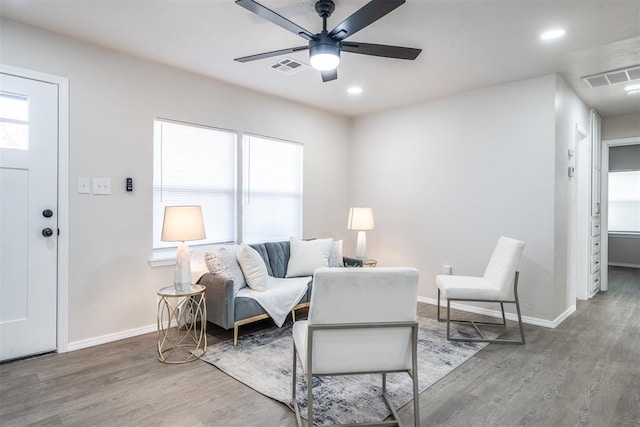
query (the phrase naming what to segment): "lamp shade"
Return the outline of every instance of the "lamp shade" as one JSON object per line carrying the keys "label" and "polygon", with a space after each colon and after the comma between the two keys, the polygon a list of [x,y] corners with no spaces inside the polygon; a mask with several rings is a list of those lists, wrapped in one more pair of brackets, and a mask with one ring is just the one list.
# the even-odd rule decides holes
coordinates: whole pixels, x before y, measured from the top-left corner
{"label": "lamp shade", "polygon": [[375,229],[375,226],[372,208],[364,207],[354,207],[350,208],[347,228],[350,230],[359,230],[357,231],[371,230]]}
{"label": "lamp shade", "polygon": [[164,241],[185,241],[200,240],[206,238],[201,206],[196,205],[194,206],[166,206],[165,208],[161,240]]}

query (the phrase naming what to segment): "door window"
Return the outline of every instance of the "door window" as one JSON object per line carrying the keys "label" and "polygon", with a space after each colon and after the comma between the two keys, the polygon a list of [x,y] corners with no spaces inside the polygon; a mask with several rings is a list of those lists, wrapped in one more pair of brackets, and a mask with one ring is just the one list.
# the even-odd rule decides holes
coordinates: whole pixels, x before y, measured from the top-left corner
{"label": "door window", "polygon": [[4,92],[0,92],[0,148],[27,150],[29,149],[29,100],[28,96]]}

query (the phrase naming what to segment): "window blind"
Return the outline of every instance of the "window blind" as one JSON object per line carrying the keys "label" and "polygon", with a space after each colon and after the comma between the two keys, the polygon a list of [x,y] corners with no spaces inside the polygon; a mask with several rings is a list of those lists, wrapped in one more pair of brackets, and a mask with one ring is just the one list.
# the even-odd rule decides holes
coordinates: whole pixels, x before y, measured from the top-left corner
{"label": "window blind", "polygon": [[243,218],[242,225],[243,241],[247,243],[288,240],[292,236],[300,238],[302,234],[303,161],[303,145],[296,143],[249,135],[243,137]]}
{"label": "window blind", "polygon": [[236,152],[237,136],[235,132],[156,119],[154,123],[153,223],[153,249],[176,247],[176,242],[164,242],[160,241],[165,206],[178,205],[201,205],[207,238],[194,244],[231,242],[235,241],[236,195]]}
{"label": "window blind", "polygon": [[609,182],[608,197],[609,201],[608,218],[608,230],[620,232],[640,232],[640,171],[626,171],[622,172],[609,172]]}

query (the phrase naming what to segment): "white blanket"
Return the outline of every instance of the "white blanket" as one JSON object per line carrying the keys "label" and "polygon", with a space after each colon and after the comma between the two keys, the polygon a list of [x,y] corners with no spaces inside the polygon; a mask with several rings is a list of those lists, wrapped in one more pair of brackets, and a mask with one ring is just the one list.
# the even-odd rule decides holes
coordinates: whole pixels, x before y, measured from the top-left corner
{"label": "white blanket", "polygon": [[239,290],[235,297],[244,297],[253,299],[259,303],[271,317],[279,328],[281,327],[287,316],[299,302],[307,290],[307,285],[312,278],[311,277],[289,278],[277,278],[269,277],[266,291],[258,292],[246,287]]}

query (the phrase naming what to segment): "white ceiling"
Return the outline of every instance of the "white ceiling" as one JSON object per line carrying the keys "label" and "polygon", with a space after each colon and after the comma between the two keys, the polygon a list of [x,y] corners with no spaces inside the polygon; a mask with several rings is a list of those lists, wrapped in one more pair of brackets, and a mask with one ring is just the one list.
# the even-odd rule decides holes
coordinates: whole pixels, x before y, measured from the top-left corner
{"label": "white ceiling", "polygon": [[[409,0],[397,9],[346,40],[423,48],[423,52],[414,62],[343,53],[336,82],[322,83],[318,72],[310,68],[293,75],[287,75],[269,68],[279,57],[244,63],[234,62],[233,58],[307,44],[305,40],[225,0],[0,0],[0,16],[78,38],[113,49],[174,66],[242,86],[348,116],[356,116],[494,85],[558,72],[586,103],[605,116],[640,112],[640,96],[627,96],[623,90],[624,84],[590,89],[579,78],[583,76],[640,64],[640,0]],[[315,34],[321,30],[321,21],[313,9],[316,0],[257,0],[264,5]],[[365,4],[368,0],[336,0],[336,10],[327,27],[332,28]],[[540,31],[561,26],[568,32],[564,39],[544,43],[538,39]],[[346,88],[357,84],[365,90],[358,96],[347,95]],[[308,65],[308,53],[304,51],[290,56]]]}

